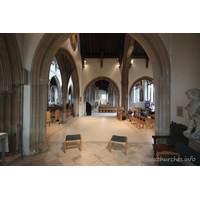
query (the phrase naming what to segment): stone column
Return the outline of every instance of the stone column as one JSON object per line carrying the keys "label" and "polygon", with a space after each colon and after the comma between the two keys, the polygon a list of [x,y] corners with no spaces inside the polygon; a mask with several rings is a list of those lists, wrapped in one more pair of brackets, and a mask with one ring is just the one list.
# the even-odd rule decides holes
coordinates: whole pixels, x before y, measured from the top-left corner
{"label": "stone column", "polygon": [[90,85],[89,90],[89,102],[92,106],[92,87]]}
{"label": "stone column", "polygon": [[121,83],[122,87],[122,100],[121,107],[124,107],[125,112],[129,111],[128,110],[128,83],[130,82],[126,81],[122,81]]}
{"label": "stone column", "polygon": [[113,106],[113,85],[111,88],[111,97],[110,95],[111,106]]}
{"label": "stone column", "polygon": [[5,132],[6,131],[5,122],[5,102],[6,92],[2,91],[0,93],[0,130],[1,132]]}
{"label": "stone column", "polygon": [[62,111],[62,116],[61,123],[63,124],[67,123],[66,120],[66,106],[67,94],[66,90],[65,93],[63,90],[63,98]]}
{"label": "stone column", "polygon": [[8,134],[9,150],[10,153],[11,151],[12,144],[11,125],[11,121],[12,107],[12,103],[11,105],[12,100],[13,92],[7,92],[6,96],[5,109],[6,107],[5,111],[6,109],[5,116],[5,124],[6,128],[5,126],[6,131]]}
{"label": "stone column", "polygon": [[39,146],[40,152],[43,152],[47,150],[48,148],[47,142],[46,139],[46,118],[47,106],[46,97],[48,90],[48,84],[50,80],[45,78],[40,78],[40,122],[39,142]]}
{"label": "stone column", "polygon": [[74,111],[73,115],[74,117],[78,117],[79,115],[79,97],[75,96],[74,99],[74,110],[72,111]]}
{"label": "stone column", "polygon": [[162,109],[162,100],[161,96],[162,96],[161,90],[162,86],[162,79],[154,79],[153,82],[155,89],[155,135],[162,135],[162,117],[161,113]]}

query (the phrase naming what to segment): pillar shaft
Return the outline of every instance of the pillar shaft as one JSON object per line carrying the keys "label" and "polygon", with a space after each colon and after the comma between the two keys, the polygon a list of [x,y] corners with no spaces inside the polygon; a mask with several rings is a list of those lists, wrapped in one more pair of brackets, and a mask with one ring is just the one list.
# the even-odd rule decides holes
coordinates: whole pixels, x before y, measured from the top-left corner
{"label": "pillar shaft", "polygon": [[48,87],[49,79],[45,79],[41,78],[40,81],[40,124],[39,141],[39,151],[42,152],[47,150],[48,148],[47,142],[46,139],[46,120],[47,104],[46,98],[48,91]]}
{"label": "pillar shaft", "polygon": [[5,132],[5,127],[6,129],[5,124],[5,102],[6,92],[0,92],[0,130],[1,132]]}
{"label": "pillar shaft", "polygon": [[122,81],[121,83],[122,87],[122,101],[121,106],[124,107],[125,112],[129,111],[128,110],[128,83],[130,82],[126,81]]}
{"label": "pillar shaft", "polygon": [[155,126],[156,124],[155,129],[155,135],[162,135],[162,114],[161,116],[162,106],[161,95],[162,79],[154,79],[153,84],[154,82],[155,92]]}

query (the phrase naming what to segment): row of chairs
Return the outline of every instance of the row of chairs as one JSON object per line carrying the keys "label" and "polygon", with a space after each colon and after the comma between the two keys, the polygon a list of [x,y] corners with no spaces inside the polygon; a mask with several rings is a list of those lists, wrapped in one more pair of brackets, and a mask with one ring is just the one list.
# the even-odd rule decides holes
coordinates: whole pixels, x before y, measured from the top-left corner
{"label": "row of chairs", "polygon": [[133,115],[135,116],[131,118],[131,123],[140,129],[142,124],[143,129],[145,125],[146,127],[146,131],[147,129],[147,118],[140,115]]}
{"label": "row of chairs", "polygon": [[143,129],[145,125],[146,126],[146,130],[147,130],[147,126],[151,126],[152,128],[155,127],[155,120],[150,118],[142,117],[144,116],[139,115],[135,114],[137,115],[134,115],[134,117],[130,118],[132,124],[139,128],[140,130],[142,124]]}

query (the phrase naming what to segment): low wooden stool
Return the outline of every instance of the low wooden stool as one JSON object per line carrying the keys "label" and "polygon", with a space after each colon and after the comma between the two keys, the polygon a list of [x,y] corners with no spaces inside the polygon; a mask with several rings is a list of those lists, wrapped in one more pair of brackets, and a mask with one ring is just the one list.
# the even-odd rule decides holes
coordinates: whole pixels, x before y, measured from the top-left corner
{"label": "low wooden stool", "polygon": [[[82,142],[81,135],[79,134],[75,134],[77,135],[68,135],[66,136],[65,145],[65,149],[64,150],[66,154],[66,148],[71,147],[81,146],[80,147],[80,152],[82,149]],[[73,142],[78,142],[78,144],[74,145],[67,145],[67,143],[72,143]]]}
{"label": "low wooden stool", "polygon": [[124,149],[125,151],[125,155],[127,155],[127,137],[123,136],[119,136],[113,135],[110,141],[110,153],[111,151],[112,143],[120,143],[118,144],[124,143],[125,145]]}

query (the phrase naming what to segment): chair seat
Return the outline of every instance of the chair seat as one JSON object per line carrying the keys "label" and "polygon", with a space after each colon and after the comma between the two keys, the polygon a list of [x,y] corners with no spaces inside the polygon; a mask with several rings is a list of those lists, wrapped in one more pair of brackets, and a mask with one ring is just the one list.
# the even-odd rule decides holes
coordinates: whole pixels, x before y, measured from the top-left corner
{"label": "chair seat", "polygon": [[175,149],[175,147],[172,147],[168,148],[166,144],[156,144],[156,146],[159,150],[160,148],[160,151],[168,151],[177,152]]}
{"label": "chair seat", "polygon": [[110,154],[111,152],[111,148],[113,143],[125,143],[124,150],[125,148],[125,155],[127,155],[127,137],[123,136],[119,136],[113,135],[110,141]]}
{"label": "chair seat", "polygon": [[113,135],[111,139],[111,141],[122,142],[126,142],[127,141],[127,137],[123,136],[119,136]]}
{"label": "chair seat", "polygon": [[66,141],[73,140],[80,140],[81,138],[80,134],[75,134],[77,135],[67,135],[66,137]]}
{"label": "chair seat", "polygon": [[55,118],[55,116],[51,116],[51,118]]}

